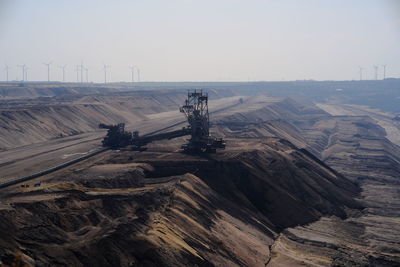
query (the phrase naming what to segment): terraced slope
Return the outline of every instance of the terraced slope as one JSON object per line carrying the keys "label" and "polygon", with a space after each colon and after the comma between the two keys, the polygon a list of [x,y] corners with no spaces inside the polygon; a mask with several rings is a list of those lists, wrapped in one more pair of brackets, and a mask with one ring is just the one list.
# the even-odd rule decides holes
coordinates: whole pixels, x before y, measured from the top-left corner
{"label": "terraced slope", "polygon": [[13,105],[9,104],[0,105],[0,149],[8,149],[40,142],[55,138],[59,138],[89,132],[98,131],[98,123],[104,123],[113,124],[121,122],[129,124],[133,124],[147,119],[146,115],[163,111],[169,111],[172,107],[176,110],[183,95],[174,94],[170,98],[166,97],[162,105],[156,97],[151,95],[138,97],[126,96],[105,97],[101,96],[92,97],[86,96],[75,99],[71,101],[36,101],[18,102]]}
{"label": "terraced slope", "polygon": [[[1,240],[2,253],[12,259],[17,251],[28,262],[49,263],[53,265],[112,265],[147,264],[176,266],[189,264],[212,265],[297,266],[398,266],[400,262],[399,226],[400,188],[399,175],[400,167],[399,148],[387,139],[387,130],[398,126],[386,119],[383,125],[378,118],[359,114],[334,116],[315,106],[305,106],[288,99],[262,97],[244,98],[227,109],[213,115],[213,133],[227,138],[228,150],[211,157],[193,157],[176,153],[185,138],[151,144],[147,152],[120,151],[105,155],[100,161],[86,162],[54,177],[45,177],[40,187],[27,189],[15,187],[1,193],[2,232],[8,237]],[[167,112],[144,114],[149,118],[165,119],[172,114]],[[78,105],[84,105],[94,100],[87,98]],[[18,234],[9,234],[9,229]]]}
{"label": "terraced slope", "polygon": [[319,129],[319,136],[309,129],[305,129],[305,134],[311,136],[311,145],[320,143],[325,145],[314,145],[315,149],[319,149],[322,160],[328,165],[359,184],[362,190],[359,200],[365,207],[362,213],[357,213],[344,221],[334,217],[325,218],[306,226],[301,226],[285,231],[274,245],[275,257],[271,262],[272,266],[285,264],[292,265],[301,265],[301,261],[317,264],[340,266],[397,266],[400,262],[400,205],[400,148],[385,138],[386,132],[371,118],[364,116],[339,116],[317,122],[311,129]]}
{"label": "terraced slope", "polygon": [[[45,99],[17,100],[0,102],[0,151],[47,141],[53,139],[98,131],[98,123],[114,124],[123,122],[131,126],[136,125],[140,126],[141,122],[148,120],[153,116],[172,111],[179,114],[179,108],[184,102],[186,91],[152,91],[150,92],[132,92],[104,95],[83,95],[75,94]],[[229,101],[231,94],[210,91],[210,99],[215,100],[224,98]],[[209,107],[213,107],[212,100]],[[222,102],[217,105],[224,106]],[[164,118],[169,119],[172,115]],[[181,116],[183,121],[185,116]]]}
{"label": "terraced slope", "polygon": [[266,136],[278,136],[290,140],[298,146],[306,148],[332,168],[358,184],[362,190],[359,199],[365,209],[360,213],[356,211],[348,211],[349,218],[344,220],[336,217],[325,217],[312,224],[288,229],[281,234],[274,246],[271,266],[299,266],[306,264],[327,266],[331,265],[346,266],[397,266],[400,262],[399,226],[400,222],[399,206],[400,202],[400,148],[389,140],[397,140],[391,133],[399,130],[397,121],[389,119],[390,115],[386,114],[382,120],[382,114],[370,111],[362,116],[364,108],[357,109],[353,106],[346,106],[347,111],[350,107],[354,114],[334,116],[312,107],[302,107],[297,104],[282,112],[276,107],[288,101],[279,101],[249,112],[240,112],[221,119],[215,131],[222,135],[234,137],[252,138]]}
{"label": "terraced slope", "polygon": [[55,176],[44,179],[39,187],[20,188],[16,187],[1,192],[2,204],[0,211],[0,235],[6,237],[0,239],[0,254],[3,260],[12,261],[18,253],[23,260],[31,264],[58,266],[181,266],[192,265],[263,266],[270,261],[270,247],[280,229],[313,221],[323,215],[345,216],[345,210],[360,207],[353,199],[359,190],[355,185],[306,153],[286,141],[274,137],[261,140],[230,140],[234,145],[224,152],[209,158],[189,156],[174,152],[179,146],[166,142],[173,150],[161,152],[156,151],[158,145],[146,152],[113,152],[80,164]]}

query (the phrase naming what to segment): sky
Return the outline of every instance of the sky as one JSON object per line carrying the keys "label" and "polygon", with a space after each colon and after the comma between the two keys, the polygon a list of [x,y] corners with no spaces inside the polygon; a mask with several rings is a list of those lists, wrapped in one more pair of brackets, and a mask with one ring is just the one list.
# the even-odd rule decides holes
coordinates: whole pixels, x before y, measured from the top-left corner
{"label": "sky", "polygon": [[0,80],[6,80],[5,66],[9,65],[9,80],[22,80],[22,68],[17,65],[27,64],[27,80],[38,81],[47,80],[47,68],[43,63],[53,62],[50,66],[50,80],[62,81],[62,66],[66,65],[65,80],[71,82],[77,81],[76,66],[82,63],[88,70],[88,81],[104,82],[103,65],[107,65],[107,82],[131,81],[131,65],[136,67],[134,80],[138,80],[136,70],[140,69],[141,81],[282,81],[312,79],[319,80],[359,80],[359,67],[363,67],[363,79],[374,79],[374,65],[378,65],[378,79],[383,77],[383,65],[387,65],[385,77],[400,77],[400,0],[191,0],[38,0],[0,0]]}

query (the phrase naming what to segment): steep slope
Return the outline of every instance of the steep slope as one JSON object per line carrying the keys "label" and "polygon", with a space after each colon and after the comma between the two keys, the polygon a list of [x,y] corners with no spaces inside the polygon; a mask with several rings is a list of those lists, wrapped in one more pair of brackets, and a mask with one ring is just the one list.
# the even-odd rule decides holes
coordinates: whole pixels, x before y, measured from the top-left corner
{"label": "steep slope", "polygon": [[227,112],[213,117],[213,123],[216,127],[211,130],[218,135],[230,137],[252,138],[257,137],[279,137],[289,141],[298,147],[305,148],[314,154],[318,156],[320,149],[310,142],[308,135],[304,135],[304,130],[310,128],[316,121],[323,120],[330,117],[329,114],[313,105],[309,106],[303,106],[289,98],[274,98],[263,96],[258,96],[247,99],[243,104],[231,109]]}
{"label": "steep slope", "polygon": [[304,264],[328,266],[332,264],[340,266],[352,265],[356,266],[371,265],[397,266],[400,261],[399,227],[400,219],[399,209],[400,199],[399,191],[400,157],[399,148],[385,137],[397,139],[389,134],[399,130],[397,121],[388,119],[387,113],[381,121],[382,114],[369,110],[367,114],[373,117],[362,115],[361,108],[351,107],[351,111],[356,112],[351,116],[347,115],[333,116],[314,107],[290,107],[284,112],[276,108],[286,102],[278,100],[263,107],[259,107],[249,112],[243,110],[229,117],[221,118],[214,132],[224,136],[250,138],[275,135],[290,140],[298,146],[306,148],[332,168],[360,185],[362,192],[360,198],[361,203],[366,207],[362,213],[350,212],[350,217],[345,220],[335,217],[325,217],[312,224],[285,230],[273,247],[273,256],[270,266],[300,266]]}
{"label": "steep slope", "polygon": [[45,141],[49,139],[63,137],[96,130],[100,122],[108,123],[125,122],[132,123],[145,118],[143,114],[134,111],[124,112],[124,109],[117,110],[111,106],[100,104],[71,104],[67,105],[51,105],[23,108],[0,110],[0,149],[6,149]]}
{"label": "steep slope", "polygon": [[157,152],[157,147],[162,147],[163,142],[146,152],[121,151],[108,153],[99,161],[94,159],[42,181],[40,187],[16,188],[2,192],[3,204],[0,211],[1,236],[7,237],[0,239],[2,260],[11,260],[18,252],[26,262],[55,266],[133,266],[184,266],[188,265],[263,266],[270,261],[270,247],[279,230],[288,227],[313,221],[323,215],[332,214],[342,217],[346,216],[345,210],[360,207],[352,198],[358,193],[356,186],[307,153],[296,148],[289,142],[274,138],[253,141],[236,139],[228,141],[234,144],[226,152],[207,158],[174,153],[179,141],[171,151]]}
{"label": "steep slope", "polygon": [[312,264],[343,266],[397,266],[400,262],[400,245],[398,241],[400,237],[400,215],[399,211],[400,203],[400,183],[399,179],[400,169],[400,148],[385,138],[387,132],[372,119],[366,116],[338,116],[318,121],[313,125],[304,130],[304,134],[319,153],[324,162],[350,179],[357,182],[362,189],[360,201],[365,207],[362,213],[357,214],[345,220],[341,220],[337,218],[324,218],[312,224],[289,229],[283,233],[274,246],[274,256],[270,264],[278,266],[287,265],[291,266],[300,265],[302,261]]}
{"label": "steep slope", "polygon": [[[315,158],[305,150],[297,148],[288,141],[277,138],[264,138],[242,139],[226,139],[229,147],[225,152],[217,155],[208,160],[208,164],[204,166],[182,159],[182,163],[156,159],[149,161],[155,169],[153,175],[169,174],[170,175],[189,172],[201,177],[207,184],[224,196],[233,200],[239,205],[246,205],[266,214],[272,215],[270,219],[278,230],[294,225],[312,221],[327,213],[342,217],[347,217],[342,207],[359,208],[352,198],[358,193],[357,187],[352,183]],[[141,163],[141,156],[137,155],[134,160]],[[118,158],[115,162],[120,162],[124,159]]]}
{"label": "steep slope", "polygon": [[[299,266],[304,265],[327,266],[397,266],[400,262],[400,220],[399,173],[400,169],[399,148],[385,138],[387,132],[368,116],[333,116],[313,106],[304,106],[287,99],[258,97],[248,99],[218,114],[213,114],[213,132],[218,135],[228,137],[228,150],[211,157],[193,157],[175,153],[185,138],[152,144],[147,152],[121,151],[97,164],[105,165],[102,171],[85,170],[91,165],[79,166],[73,171],[64,173],[38,188],[30,189],[16,189],[3,193],[2,217],[3,233],[11,229],[23,236],[9,235],[2,241],[3,253],[13,255],[19,251],[37,261],[59,265],[128,265],[132,263],[176,266],[191,263],[202,265],[238,265]],[[71,210],[77,211],[65,225],[55,223],[53,209],[67,219]],[[124,165],[111,167],[127,170],[133,174],[104,173],[110,163]],[[93,210],[104,219],[104,223],[94,223],[84,216]],[[31,239],[28,233],[44,224],[50,235],[41,226]],[[133,161],[143,164],[131,171]],[[167,116],[149,113],[148,117]],[[358,203],[354,201],[361,187]],[[100,232],[86,232],[86,227]],[[60,198],[63,204],[52,205]],[[53,235],[58,236],[56,241],[50,240]],[[64,203],[72,203],[71,209]],[[34,226],[25,223],[35,221]],[[360,205],[366,208],[359,212]],[[146,186],[142,187],[141,177]],[[64,256],[71,260],[67,263]]]}
{"label": "steep slope", "polygon": [[159,93],[165,98],[162,103],[156,93],[142,94],[137,93],[137,95],[126,95],[104,96],[100,95],[92,96],[75,96],[70,99],[69,97],[47,100],[36,100],[8,103],[3,103],[0,107],[0,150],[41,142],[54,138],[58,138],[98,130],[98,123],[104,123],[113,124],[123,122],[129,124],[136,123],[147,119],[146,115],[177,108],[184,94],[172,93]]}

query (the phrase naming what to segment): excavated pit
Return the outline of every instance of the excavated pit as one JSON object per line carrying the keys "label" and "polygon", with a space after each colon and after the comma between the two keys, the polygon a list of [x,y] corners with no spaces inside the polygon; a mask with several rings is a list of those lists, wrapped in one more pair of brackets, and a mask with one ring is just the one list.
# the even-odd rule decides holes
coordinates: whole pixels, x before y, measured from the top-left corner
{"label": "excavated pit", "polygon": [[[111,151],[51,175],[38,179],[42,184],[36,188],[33,180],[28,188],[14,187],[0,192],[0,253],[2,262],[12,261],[16,255],[32,265],[43,266],[139,266],[147,265],[186,266],[190,265],[261,266],[398,266],[400,261],[399,226],[399,148],[392,143],[397,141],[398,125],[387,115],[368,110],[352,106],[341,106],[341,110],[351,110],[352,114],[329,115],[328,111],[338,112],[335,105],[322,105],[328,112],[309,104],[304,106],[289,99],[276,99],[260,96],[238,103],[237,99],[222,100],[226,105],[221,113],[213,113],[213,132],[228,139],[226,150],[207,157],[187,156],[178,152],[185,139],[152,143],[146,152]],[[157,126],[171,124],[165,120],[174,114],[169,111],[181,102],[173,94],[168,97],[168,107],[159,107],[160,102],[153,98],[139,97],[81,96],[63,102],[79,113],[94,113],[98,121],[102,109],[112,113],[111,121],[123,119],[150,131]],[[18,174],[21,169],[16,163],[24,161],[24,171],[32,173],[34,164],[33,155],[39,157],[49,149],[56,152],[44,158],[46,163],[58,158],[62,161],[98,146],[102,132],[83,150],[75,150],[93,134],[50,139],[51,148],[38,144],[2,152],[6,161],[0,162],[1,172]],[[46,134],[30,135],[39,124],[29,122],[29,128],[21,136],[28,144],[49,138]],[[119,101],[134,100],[140,114],[120,113],[132,109],[133,104],[128,102],[122,110],[115,109]],[[13,147],[16,140],[9,132],[17,127],[8,127],[5,131],[6,140],[0,140],[7,147]],[[86,132],[87,122],[70,120],[66,127]],[[27,113],[13,113],[35,117],[35,108]],[[141,105],[153,103],[150,110],[142,110]],[[58,136],[61,129],[56,129],[52,136]],[[3,117],[10,122],[10,115]],[[22,153],[23,157],[13,157]],[[94,116],[85,116],[85,120]]]}
{"label": "excavated pit", "polygon": [[261,143],[247,141],[247,150],[235,149],[209,156],[190,156],[174,152],[154,152],[114,151],[108,157],[92,165],[58,174],[44,183],[41,188],[20,189],[18,193],[12,193],[2,196],[11,206],[0,210],[2,226],[11,227],[12,233],[7,241],[1,240],[2,256],[17,250],[36,264],[56,266],[75,265],[97,266],[124,265],[184,266],[188,264],[211,265],[228,264],[232,266],[263,265],[269,261],[271,245],[279,232],[285,228],[314,221],[324,215],[333,215],[344,218],[347,210],[362,208],[353,198],[358,194],[358,188],[342,176],[338,175],[306,153],[286,141],[275,138],[266,138]]}

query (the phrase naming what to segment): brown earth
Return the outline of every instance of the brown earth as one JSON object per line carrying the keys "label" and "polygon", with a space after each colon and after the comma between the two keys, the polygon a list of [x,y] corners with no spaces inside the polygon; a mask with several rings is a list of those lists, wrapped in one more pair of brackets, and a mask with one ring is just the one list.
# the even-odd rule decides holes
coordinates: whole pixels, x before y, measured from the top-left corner
{"label": "brown earth", "polygon": [[[214,155],[203,157],[180,154],[179,149],[185,138],[153,143],[145,153],[126,150],[108,152],[51,175],[29,182],[30,188],[22,188],[18,185],[1,191],[1,253],[9,258],[19,253],[26,262],[55,265],[107,266],[112,265],[180,266],[184,265],[267,266],[396,266],[400,263],[399,224],[400,191],[399,175],[400,167],[399,148],[394,144],[399,126],[396,120],[390,119],[392,115],[361,106],[332,104],[304,105],[287,98],[253,97],[230,97],[221,94],[214,106],[221,105],[219,111],[212,114],[212,134],[227,137],[227,149]],[[168,106],[141,113],[146,118],[138,121],[143,128],[150,131],[180,120],[180,114]],[[61,146],[52,140],[24,147],[10,149],[0,153],[16,159],[0,169],[17,174],[19,156],[52,146]],[[112,106],[121,101],[131,102],[131,96],[103,96],[80,97],[69,100],[67,106],[83,105],[97,101],[105,106]],[[53,153],[59,157],[71,154],[98,142],[91,133],[83,133],[91,142],[83,141],[67,152],[63,147]],[[25,160],[24,169],[29,170],[34,163],[39,167],[45,165],[50,153],[46,157]],[[40,187],[31,187],[38,181],[42,181]],[[128,103],[127,112],[135,109]]]}
{"label": "brown earth", "polygon": [[[78,156],[86,154],[101,147],[101,140],[104,136],[106,131],[97,128],[99,123],[113,123],[126,122],[128,130],[139,130],[143,134],[181,122],[177,127],[182,127],[187,124],[184,115],[178,111],[179,105],[183,100],[185,93],[163,92],[136,92],[107,97],[103,95],[91,96],[74,96],[72,100],[68,98],[61,102],[51,103],[34,100],[26,101],[13,105],[9,103],[0,107],[0,116],[4,112],[10,115],[0,117],[0,180],[26,175],[61,163]],[[215,114],[223,112],[230,107],[238,105],[241,96],[223,97],[215,92],[209,94],[215,99],[210,101],[210,110]]]}
{"label": "brown earth", "polygon": [[1,224],[3,233],[8,228],[7,238],[0,240],[3,254],[19,251],[32,263],[47,266],[83,265],[88,266],[121,266],[134,265],[173,266],[194,265],[259,266],[266,264],[270,258],[270,247],[278,232],[285,228],[314,221],[323,215],[328,214],[346,218],[346,210],[361,207],[353,198],[359,192],[355,185],[306,153],[284,140],[277,138],[264,138],[260,140],[230,139],[231,147],[225,151],[209,157],[190,156],[165,149],[159,153],[155,148],[145,152],[122,151],[109,153],[101,158],[76,165],[73,169],[62,171],[41,180],[40,187],[21,188],[16,186],[2,192]]}

